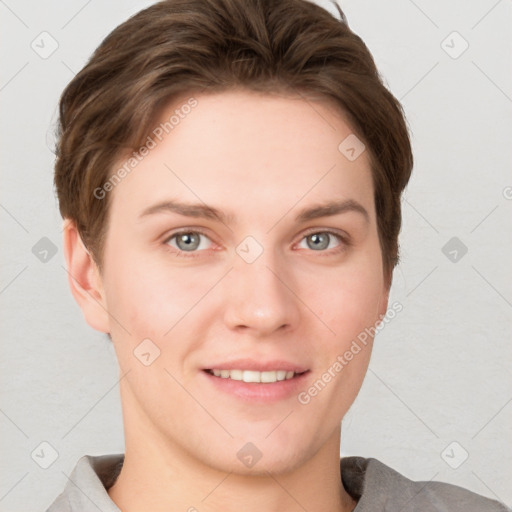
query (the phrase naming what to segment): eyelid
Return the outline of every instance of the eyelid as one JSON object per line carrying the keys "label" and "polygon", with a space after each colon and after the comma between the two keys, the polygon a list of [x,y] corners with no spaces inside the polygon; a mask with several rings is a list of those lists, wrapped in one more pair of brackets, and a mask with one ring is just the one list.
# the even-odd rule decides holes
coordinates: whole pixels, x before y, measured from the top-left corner
{"label": "eyelid", "polygon": [[334,235],[338,237],[346,243],[350,243],[350,238],[349,234],[344,231],[333,228],[322,228],[314,227],[310,228],[303,233],[302,232],[301,239],[312,234],[322,233],[326,233]]}
{"label": "eyelid", "polygon": [[203,235],[211,239],[211,237],[201,228],[194,227],[189,228],[185,227],[187,228],[180,228],[176,230],[165,236],[163,242],[166,243],[173,238],[179,235],[183,234],[194,233],[198,233]]}

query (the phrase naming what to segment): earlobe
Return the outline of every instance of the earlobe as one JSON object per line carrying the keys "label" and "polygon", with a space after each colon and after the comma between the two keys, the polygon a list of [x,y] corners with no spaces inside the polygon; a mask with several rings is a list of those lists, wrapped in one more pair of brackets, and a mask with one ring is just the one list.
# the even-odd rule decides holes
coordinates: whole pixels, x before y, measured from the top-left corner
{"label": "earlobe", "polygon": [[82,241],[75,224],[71,219],[65,219],[63,229],[63,238],[64,252],[68,276],[68,282],[73,296],[80,307],[87,323],[96,330],[106,333],[110,332],[108,311],[100,273],[94,260]]}

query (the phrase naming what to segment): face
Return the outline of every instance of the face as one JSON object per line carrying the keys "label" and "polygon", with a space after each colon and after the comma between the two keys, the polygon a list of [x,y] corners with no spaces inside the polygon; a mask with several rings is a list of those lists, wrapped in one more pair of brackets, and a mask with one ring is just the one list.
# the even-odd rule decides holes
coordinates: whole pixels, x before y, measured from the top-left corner
{"label": "face", "polygon": [[[196,96],[195,107],[181,110],[188,97],[164,110],[158,123],[167,121],[177,109],[184,113],[168,134],[152,135],[153,145],[113,190],[101,281],[111,334],[122,374],[121,388],[127,443],[132,436],[160,451],[164,445],[223,471],[282,471],[297,467],[339,434],[340,422],[359,391],[369,361],[372,339],[354,349],[354,340],[386,312],[387,298],[374,206],[371,171],[366,151],[351,162],[337,147],[353,131],[331,104],[238,91]],[[253,470],[241,459],[260,452],[261,458]],[[283,379],[279,381],[258,383],[239,381]]]}

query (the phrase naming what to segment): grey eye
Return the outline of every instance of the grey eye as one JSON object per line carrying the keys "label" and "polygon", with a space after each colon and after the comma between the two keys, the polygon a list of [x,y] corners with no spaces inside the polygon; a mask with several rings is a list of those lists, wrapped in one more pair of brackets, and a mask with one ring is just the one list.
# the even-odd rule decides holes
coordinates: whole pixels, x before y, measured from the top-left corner
{"label": "grey eye", "polygon": [[328,233],[316,233],[306,237],[307,243],[309,248],[316,250],[321,250],[325,249],[329,246],[330,236]]}
{"label": "grey eye", "polygon": [[[190,231],[186,232],[177,233],[172,236],[168,239],[167,243],[180,251],[187,252],[191,252],[195,251],[199,249],[205,249],[209,248],[209,238],[205,235],[199,232]],[[203,242],[204,239],[207,242]]]}
{"label": "grey eye", "polygon": [[200,240],[200,235],[196,233],[183,233],[176,236],[176,240],[178,248],[185,251],[194,250],[199,246]]}
{"label": "grey eye", "polygon": [[334,248],[335,246],[331,244],[332,239],[338,242],[337,246],[341,244],[342,240],[340,236],[334,233],[328,232],[318,232],[305,236],[301,242],[301,244],[306,240],[306,248],[311,249],[315,251],[322,251],[329,248]]}

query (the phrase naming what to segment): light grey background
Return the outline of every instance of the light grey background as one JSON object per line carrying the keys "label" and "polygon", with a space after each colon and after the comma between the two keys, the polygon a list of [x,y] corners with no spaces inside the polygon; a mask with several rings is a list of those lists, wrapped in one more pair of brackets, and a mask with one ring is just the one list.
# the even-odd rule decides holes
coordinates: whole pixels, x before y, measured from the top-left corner
{"label": "light grey background", "polygon": [[[342,455],[374,456],[414,480],[437,480],[454,483],[512,506],[512,327],[512,176],[511,172],[512,110],[512,2],[508,0],[462,1],[352,0],[340,2],[352,29],[366,41],[389,88],[402,101],[411,127],[416,164],[403,204],[402,262],[395,272],[391,301],[401,301],[405,309],[379,334],[363,389],[342,424]],[[68,289],[62,249],[60,218],[52,183],[52,129],[60,93],[106,35],[130,15],[153,3],[133,0],[48,2],[0,0],[2,65],[0,79],[2,171],[0,218],[2,228],[0,292],[2,319],[1,395],[0,414],[1,442],[0,511],[44,510],[63,488],[75,463],[81,455],[123,452],[123,435],[115,355],[105,336],[88,328]],[[45,236],[54,243],[58,251],[44,263],[35,246]],[[52,449],[40,443],[48,442],[60,455],[47,470],[39,466],[51,461]],[[30,45],[43,52],[51,50],[52,37],[59,45],[53,54],[43,59]],[[441,250],[453,236],[455,245]],[[468,248],[462,257],[461,242]]]}

